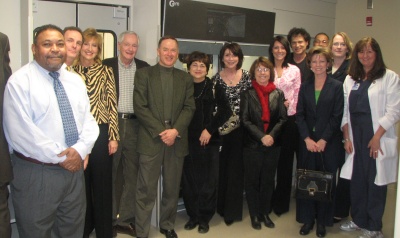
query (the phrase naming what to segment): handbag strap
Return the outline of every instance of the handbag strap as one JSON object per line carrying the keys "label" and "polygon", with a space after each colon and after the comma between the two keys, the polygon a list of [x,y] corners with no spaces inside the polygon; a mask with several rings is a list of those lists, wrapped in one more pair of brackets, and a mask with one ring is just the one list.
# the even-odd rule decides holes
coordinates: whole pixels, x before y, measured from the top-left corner
{"label": "handbag strap", "polygon": [[[311,152],[309,150],[307,154],[315,153],[319,153],[320,154],[319,158],[320,157],[322,161],[322,165],[323,171],[321,171],[325,173],[327,172],[325,168],[324,161],[324,156],[323,152]],[[303,164],[304,165],[303,168],[304,172],[306,169],[307,171],[306,166],[308,164],[308,160],[310,159],[306,158]]]}

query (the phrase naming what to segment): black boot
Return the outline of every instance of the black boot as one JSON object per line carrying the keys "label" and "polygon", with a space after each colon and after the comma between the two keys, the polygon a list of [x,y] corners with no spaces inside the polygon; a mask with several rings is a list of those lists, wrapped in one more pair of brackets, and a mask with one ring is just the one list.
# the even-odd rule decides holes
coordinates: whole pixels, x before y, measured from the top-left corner
{"label": "black boot", "polygon": [[251,224],[254,229],[259,230],[261,229],[261,224],[258,216],[251,216]]}
{"label": "black boot", "polygon": [[313,229],[314,223],[305,223],[301,228],[299,233],[302,235],[308,235],[311,230]]}
{"label": "black boot", "polygon": [[321,224],[317,224],[317,228],[316,233],[317,237],[325,237],[326,233],[326,231],[325,226]]}
{"label": "black boot", "polygon": [[275,226],[275,225],[269,217],[268,215],[263,215],[262,218],[263,221],[265,226],[269,228],[274,228]]}

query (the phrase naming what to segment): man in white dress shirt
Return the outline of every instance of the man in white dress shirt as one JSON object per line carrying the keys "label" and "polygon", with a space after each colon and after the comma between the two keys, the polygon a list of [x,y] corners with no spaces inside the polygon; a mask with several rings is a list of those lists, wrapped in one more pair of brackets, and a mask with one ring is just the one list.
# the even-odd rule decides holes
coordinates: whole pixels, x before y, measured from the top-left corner
{"label": "man in white dress shirt", "polygon": [[[82,237],[86,206],[83,170],[83,160],[90,152],[97,138],[99,131],[97,124],[90,111],[89,100],[82,79],[76,74],[67,71],[64,63],[66,56],[65,43],[61,29],[53,25],[46,25],[39,28],[35,36],[32,50],[35,60],[22,67],[11,76],[6,86],[4,97],[4,132],[12,153],[14,179],[11,184],[11,190],[15,211],[17,226],[20,237],[36,237],[47,238],[54,237],[73,238]],[[68,133],[64,132],[65,117],[60,112],[59,99],[56,95],[54,85],[59,79],[61,83],[70,105],[75,123],[75,139],[69,147],[66,141]],[[59,74],[58,79],[52,77],[51,74]]]}

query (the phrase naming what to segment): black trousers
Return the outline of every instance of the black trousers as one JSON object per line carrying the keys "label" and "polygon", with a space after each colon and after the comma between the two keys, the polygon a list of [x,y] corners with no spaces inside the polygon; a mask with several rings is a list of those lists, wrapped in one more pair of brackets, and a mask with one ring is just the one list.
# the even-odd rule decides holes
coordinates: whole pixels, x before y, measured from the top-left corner
{"label": "black trousers", "polygon": [[[345,218],[349,216],[351,204],[350,193],[350,180],[345,179],[341,178],[338,178],[338,181],[336,189],[335,206],[334,212],[334,216],[338,218]],[[339,176],[340,174],[340,168],[338,174]]]}
{"label": "black trousers", "polygon": [[241,127],[226,135],[222,136],[222,149],[220,154],[219,173],[219,182],[217,204],[217,212],[224,217],[224,220],[231,220],[238,221],[242,220],[243,206],[244,173],[243,166],[243,131]]}
{"label": "black trousers", "polygon": [[215,213],[217,196],[218,176],[219,152],[219,145],[213,145],[201,146],[198,139],[194,141],[189,141],[189,155],[185,157],[184,161],[182,177],[182,194],[187,214],[192,220],[208,224]]}
{"label": "black trousers", "polygon": [[99,127],[100,133],[98,139],[97,139],[90,155],[88,165],[84,173],[85,175],[86,194],[87,202],[87,207],[85,220],[84,237],[88,237],[91,232],[95,229],[97,238],[108,238],[112,237],[112,160],[112,156],[109,155],[108,148],[109,137],[108,136],[108,124],[100,124]]}
{"label": "black trousers", "polygon": [[251,148],[244,148],[244,157],[245,179],[245,189],[246,195],[250,216],[268,215],[269,214],[272,195],[275,183],[275,174],[279,158],[280,147],[266,147],[264,148],[259,148],[255,149]]}
{"label": "black trousers", "polygon": [[298,157],[299,149],[299,135],[297,126],[295,120],[295,116],[289,116],[288,119],[283,128],[281,136],[281,150],[277,168],[277,173],[276,186],[273,194],[272,201],[272,208],[274,212],[278,214],[282,214],[288,212],[290,203],[291,194],[293,177],[293,169],[294,155],[296,152],[296,157]]}

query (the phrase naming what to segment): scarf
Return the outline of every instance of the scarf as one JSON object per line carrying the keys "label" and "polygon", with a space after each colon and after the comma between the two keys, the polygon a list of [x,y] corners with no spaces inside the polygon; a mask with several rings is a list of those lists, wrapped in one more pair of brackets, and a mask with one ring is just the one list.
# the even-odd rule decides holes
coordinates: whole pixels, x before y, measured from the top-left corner
{"label": "scarf", "polygon": [[256,80],[252,80],[252,85],[256,92],[261,103],[262,111],[262,120],[264,123],[264,132],[266,132],[268,128],[270,119],[269,99],[269,94],[277,88],[273,82],[268,82],[267,86],[262,86],[257,83]]}

